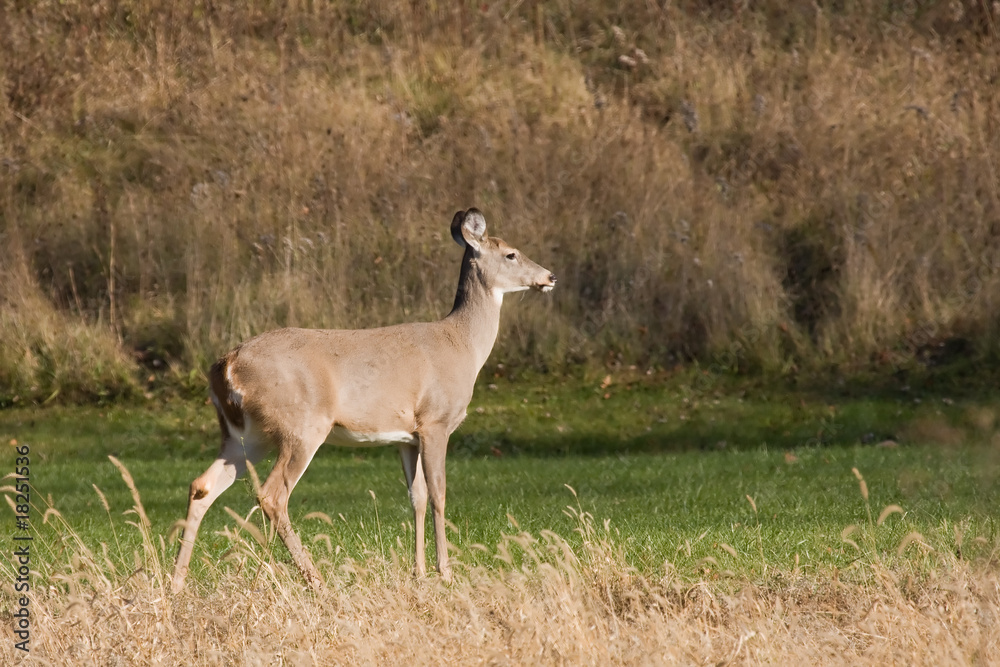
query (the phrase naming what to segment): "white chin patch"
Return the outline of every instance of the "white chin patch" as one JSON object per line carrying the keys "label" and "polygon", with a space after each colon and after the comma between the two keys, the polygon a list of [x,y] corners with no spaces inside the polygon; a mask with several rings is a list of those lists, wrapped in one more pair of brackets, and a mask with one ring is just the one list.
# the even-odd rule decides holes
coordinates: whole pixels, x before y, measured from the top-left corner
{"label": "white chin patch", "polygon": [[545,286],[541,286],[540,290],[544,293],[552,291],[552,290],[554,286],[552,285],[543,285]]}

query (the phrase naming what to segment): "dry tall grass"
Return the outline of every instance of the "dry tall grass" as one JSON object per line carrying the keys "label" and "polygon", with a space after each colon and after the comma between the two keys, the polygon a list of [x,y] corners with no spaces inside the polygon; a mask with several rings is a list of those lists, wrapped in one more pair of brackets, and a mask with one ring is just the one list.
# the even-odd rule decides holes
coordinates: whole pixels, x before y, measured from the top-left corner
{"label": "dry tall grass", "polygon": [[[164,541],[150,533],[138,494],[122,468],[136,501],[133,524],[143,533],[143,546],[131,563],[111,559],[107,545],[92,550],[53,509],[44,518],[60,527],[58,543],[32,547],[37,563],[30,603],[32,664],[144,665],[149,664],[473,664],[642,665],[673,664],[991,664],[1000,659],[1000,582],[994,561],[973,565],[943,553],[932,567],[890,568],[877,561],[860,561],[840,578],[775,571],[767,585],[735,580],[683,582],[668,566],[660,576],[643,575],[629,566],[613,532],[596,526],[589,514],[578,512],[583,547],[575,548],[554,532],[509,535],[494,551],[498,567],[463,567],[459,556],[455,581],[447,586],[438,579],[413,580],[400,560],[373,553],[363,562],[347,559],[320,563],[329,587],[318,595],[309,591],[294,570],[275,560],[260,529],[250,526],[231,534],[233,548],[209,590],[170,595]],[[0,660],[15,665],[18,658],[10,622],[0,629]],[[18,566],[10,555],[0,563],[0,575],[11,581]],[[1,594],[6,608],[14,607],[6,586]]]}
{"label": "dry tall grass", "polygon": [[[384,574],[362,569],[336,575],[327,594],[310,596],[297,581],[267,582],[248,590],[242,580],[226,581],[212,593],[169,598],[139,574],[128,581],[98,579],[92,584],[75,584],[88,577],[81,571],[66,575],[74,592],[69,596],[46,591],[34,597],[31,654],[33,664],[349,665],[406,663],[523,665],[788,664],[905,664],[916,665],[991,664],[1000,658],[997,615],[1000,610],[997,576],[958,570],[906,595],[887,573],[882,585],[860,586],[801,580],[777,590],[746,585],[726,594],[705,583],[676,586],[617,573],[611,589],[575,568],[554,566],[525,572],[473,573],[448,589],[433,581],[416,583],[401,573]],[[4,624],[0,654],[6,664],[17,664],[9,622]]]}
{"label": "dry tall grass", "polygon": [[[546,307],[511,308],[495,358],[556,368],[575,363],[665,363],[736,349],[740,368],[903,362],[928,343],[959,336],[985,352],[995,350],[1000,246],[1000,94],[995,12],[981,2],[925,3],[757,3],[735,14],[712,3],[641,3],[627,13],[608,1],[457,4],[423,10],[417,2],[252,3],[231,7],[200,0],[8,3],[2,16],[0,124],[0,261],[27,267],[14,275],[53,301],[67,327],[80,320],[150,363],[164,358],[186,373],[250,334],[281,325],[353,327],[441,316],[451,303],[459,256],[444,231],[453,210],[475,204],[486,211],[494,228],[555,269],[561,288]],[[1,393],[43,398],[62,385],[21,360],[40,354],[29,342],[5,346]],[[96,377],[98,390],[122,391],[119,381]]]}

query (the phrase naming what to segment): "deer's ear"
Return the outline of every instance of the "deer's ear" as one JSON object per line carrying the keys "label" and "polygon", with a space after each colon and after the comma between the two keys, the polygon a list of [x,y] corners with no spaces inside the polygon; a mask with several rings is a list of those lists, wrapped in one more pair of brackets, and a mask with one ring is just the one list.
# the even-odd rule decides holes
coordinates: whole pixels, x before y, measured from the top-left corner
{"label": "deer's ear", "polygon": [[462,224],[465,218],[466,212],[461,210],[456,212],[451,223],[451,234],[456,243],[464,248],[466,244],[462,234]]}
{"label": "deer's ear", "polygon": [[451,232],[454,239],[460,246],[469,247],[478,252],[481,242],[486,238],[486,225],[485,218],[477,208],[471,208],[467,211],[460,211],[455,214],[451,226]]}

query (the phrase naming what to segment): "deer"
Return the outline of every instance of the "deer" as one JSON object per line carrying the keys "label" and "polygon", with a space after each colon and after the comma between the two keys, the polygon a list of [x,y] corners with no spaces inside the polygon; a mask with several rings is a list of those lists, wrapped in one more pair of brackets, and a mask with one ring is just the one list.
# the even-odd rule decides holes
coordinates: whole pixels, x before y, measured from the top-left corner
{"label": "deer", "polygon": [[210,505],[252,465],[274,452],[275,464],[258,491],[258,502],[309,587],[319,591],[325,586],[320,574],[291,524],[288,511],[290,495],[321,445],[396,445],[400,455],[414,521],[414,576],[425,577],[424,529],[428,499],[432,510],[437,573],[446,583],[452,580],[446,533],[446,454],[449,438],[465,418],[477,378],[497,339],[503,295],[526,290],[551,291],[556,285],[555,275],[500,239],[487,236],[485,218],[476,207],[454,214],[450,235],[464,251],[453,309],[440,321],[407,323],[371,329],[337,330],[286,328],[269,331],[247,340],[220,358],[209,370],[210,399],[216,409],[222,440],[218,457],[190,486],[186,519],[177,523],[182,530],[170,588],[176,593],[184,588],[199,527]]}

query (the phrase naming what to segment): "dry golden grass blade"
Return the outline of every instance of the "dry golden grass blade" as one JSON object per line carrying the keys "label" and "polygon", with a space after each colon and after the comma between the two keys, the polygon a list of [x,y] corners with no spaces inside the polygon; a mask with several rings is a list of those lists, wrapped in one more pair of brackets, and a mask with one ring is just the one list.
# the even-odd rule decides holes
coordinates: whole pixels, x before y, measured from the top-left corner
{"label": "dry golden grass blade", "polygon": [[318,511],[314,511],[307,514],[303,517],[303,520],[307,520],[316,519],[324,522],[329,525],[333,526],[333,522],[331,518],[327,514]]}
{"label": "dry golden grass blade", "polygon": [[183,531],[186,527],[187,524],[186,519],[178,519],[171,524],[167,534],[167,540],[173,542]]}
{"label": "dry golden grass blade", "polygon": [[119,471],[129,490],[133,498],[135,511],[139,517],[143,527],[148,528],[150,524],[148,517],[142,504],[140,495],[135,485],[133,478],[125,466],[113,455],[109,455],[108,458]]}
{"label": "dry golden grass blade", "polygon": [[856,467],[852,468],[852,472],[859,481],[860,491],[863,498],[867,503],[869,498],[868,489],[867,485],[863,477]]}
{"label": "dry golden grass blade", "polygon": [[912,531],[905,536],[901,542],[897,550],[897,556],[902,556],[903,554],[910,545],[915,543],[928,551],[933,551],[933,548],[927,544],[925,539],[922,534],[916,531]]}
{"label": "dry golden grass blade", "polygon": [[857,526],[855,525],[848,525],[842,532],[840,537],[841,541],[852,546],[855,550],[860,551],[859,545],[853,540],[848,537],[856,530]]}
{"label": "dry golden grass blade", "polygon": [[890,504],[883,509],[878,518],[876,524],[877,525],[881,526],[888,517],[894,513],[905,514],[903,508],[898,505]]}
{"label": "dry golden grass blade", "polygon": [[334,549],[333,548],[331,539],[329,535],[320,533],[312,537],[311,543],[315,544],[321,542],[325,544],[328,553],[333,553]]}
{"label": "dry golden grass blade", "polygon": [[261,487],[261,483],[254,464],[247,460],[247,472],[252,484],[253,492],[254,490],[255,497],[259,496]]}
{"label": "dry golden grass blade", "polygon": [[96,484],[92,484],[92,486],[99,498],[106,512],[110,513],[110,507],[108,502],[104,494]]}
{"label": "dry golden grass blade", "polygon": [[726,543],[720,541],[719,546],[733,557],[738,559],[738,553],[733,547]]}
{"label": "dry golden grass blade", "polygon": [[257,543],[262,547],[266,547],[268,543],[263,534],[258,527],[251,523],[246,519],[242,517],[229,507],[225,505],[224,509],[237,523],[240,528],[250,534]]}

